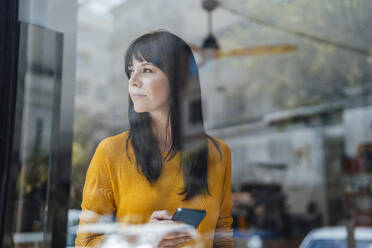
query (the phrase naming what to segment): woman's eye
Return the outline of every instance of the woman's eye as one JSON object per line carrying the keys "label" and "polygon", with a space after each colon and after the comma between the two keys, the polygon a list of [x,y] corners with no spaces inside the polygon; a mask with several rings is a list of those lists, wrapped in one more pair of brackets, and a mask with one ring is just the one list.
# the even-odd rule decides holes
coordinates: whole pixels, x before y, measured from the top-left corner
{"label": "woman's eye", "polygon": [[151,69],[145,68],[144,67],[144,72],[152,73],[151,72],[153,71]]}

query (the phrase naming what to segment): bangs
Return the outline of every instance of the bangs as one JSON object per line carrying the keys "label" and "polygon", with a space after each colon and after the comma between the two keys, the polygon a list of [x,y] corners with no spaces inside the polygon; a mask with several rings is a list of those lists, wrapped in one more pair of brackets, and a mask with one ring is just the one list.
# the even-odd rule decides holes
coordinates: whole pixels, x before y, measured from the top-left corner
{"label": "bangs", "polygon": [[128,78],[129,78],[129,73],[128,68],[133,66],[133,58],[141,62],[145,61],[153,64],[159,68],[164,71],[164,63],[162,62],[165,58],[168,51],[165,49],[164,44],[162,45],[158,37],[151,34],[147,34],[139,38],[132,43],[128,49],[125,58],[125,71]]}

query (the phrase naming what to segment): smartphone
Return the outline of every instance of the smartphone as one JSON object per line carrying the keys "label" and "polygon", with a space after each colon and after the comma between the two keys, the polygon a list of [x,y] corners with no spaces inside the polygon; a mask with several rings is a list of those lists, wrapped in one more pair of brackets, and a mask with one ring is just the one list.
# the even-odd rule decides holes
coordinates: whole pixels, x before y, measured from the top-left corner
{"label": "smartphone", "polygon": [[184,223],[194,226],[196,229],[206,215],[206,211],[204,210],[194,209],[182,208],[178,208],[176,212],[172,217],[172,220],[186,222]]}

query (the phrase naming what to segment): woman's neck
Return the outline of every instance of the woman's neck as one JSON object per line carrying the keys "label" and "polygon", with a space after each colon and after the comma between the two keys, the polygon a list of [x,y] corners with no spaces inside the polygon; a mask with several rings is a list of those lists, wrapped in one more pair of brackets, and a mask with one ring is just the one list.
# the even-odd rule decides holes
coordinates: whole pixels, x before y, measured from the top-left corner
{"label": "woman's neck", "polygon": [[168,119],[168,115],[164,113],[161,113],[157,114],[151,114],[152,122],[152,130],[156,139],[157,139],[158,145],[161,152],[166,152],[170,149],[172,141],[172,136],[170,122]]}

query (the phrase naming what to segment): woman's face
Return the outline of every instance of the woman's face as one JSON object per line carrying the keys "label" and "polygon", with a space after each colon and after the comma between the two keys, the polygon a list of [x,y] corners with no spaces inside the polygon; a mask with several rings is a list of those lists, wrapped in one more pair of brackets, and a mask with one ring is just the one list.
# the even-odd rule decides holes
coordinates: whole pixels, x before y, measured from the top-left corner
{"label": "woman's face", "polygon": [[128,88],[129,94],[134,105],[134,110],[138,113],[147,112],[151,113],[160,112],[158,111],[167,113],[168,109],[169,89],[169,83],[166,74],[153,64],[144,60],[142,62],[133,57],[132,60],[132,66],[128,68],[129,73],[130,75]]}

